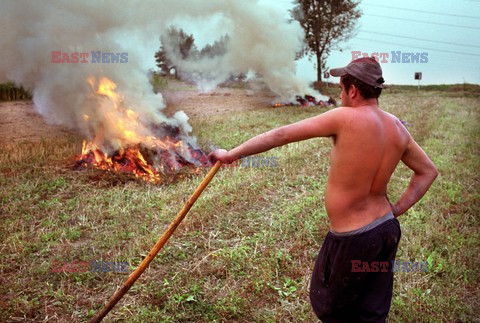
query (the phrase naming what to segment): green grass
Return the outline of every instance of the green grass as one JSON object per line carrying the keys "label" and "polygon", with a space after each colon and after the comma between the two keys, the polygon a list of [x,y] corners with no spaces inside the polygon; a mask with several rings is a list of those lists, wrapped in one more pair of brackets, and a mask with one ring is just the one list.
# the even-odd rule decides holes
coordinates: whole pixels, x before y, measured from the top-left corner
{"label": "green grass", "polygon": [[[315,258],[328,228],[323,196],[329,162],[330,139],[315,139],[274,149],[264,155],[279,157],[279,168],[221,168],[183,222],[147,270],[108,316],[106,322],[121,319],[134,322],[153,321],[167,322],[254,321],[316,321],[309,304],[308,287]],[[71,157],[79,153],[81,145],[79,138],[61,138],[36,144],[24,143],[4,145],[0,157],[0,213],[1,217],[0,310],[4,319],[38,321],[46,319],[65,322],[89,320],[128,276],[120,273],[51,273],[52,259],[66,262],[100,260],[129,262],[132,272],[166,228],[207,171],[162,185],[116,179],[94,171],[78,172],[70,170]],[[400,219],[403,232],[397,258],[406,261],[429,261],[429,272],[396,273],[390,321],[476,321],[480,318],[479,261],[479,106],[478,98],[459,96],[445,96],[443,92],[418,93],[414,91],[399,90],[383,93],[380,102],[383,108],[411,124],[408,129],[438,166],[440,175],[425,198]],[[214,144],[229,149],[252,136],[274,127],[302,119],[324,111],[317,108],[285,107],[277,110],[266,106],[253,112],[241,112],[192,120],[194,130],[204,148]],[[411,173],[404,167],[398,167],[389,188],[392,198],[398,197],[406,187]]]}

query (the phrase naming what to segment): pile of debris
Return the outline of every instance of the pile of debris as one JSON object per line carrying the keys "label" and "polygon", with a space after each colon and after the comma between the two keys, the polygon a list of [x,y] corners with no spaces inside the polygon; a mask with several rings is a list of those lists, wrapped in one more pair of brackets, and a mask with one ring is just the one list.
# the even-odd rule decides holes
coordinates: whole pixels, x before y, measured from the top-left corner
{"label": "pile of debris", "polygon": [[151,141],[147,143],[140,143],[116,149],[102,149],[105,145],[99,144],[94,141],[84,141],[81,155],[77,157],[74,169],[81,170],[91,167],[106,171],[118,173],[131,174],[138,178],[155,183],[161,181],[164,175],[174,173],[185,167],[198,171],[199,168],[212,166],[208,158],[208,154],[198,147],[194,139],[183,134],[179,127],[163,124],[160,126],[153,127],[156,135],[155,137],[150,137]]}
{"label": "pile of debris", "polygon": [[276,102],[272,104],[272,107],[276,108],[286,106],[294,106],[309,107],[313,106],[328,107],[336,106],[336,101],[331,97],[329,97],[327,101],[321,99],[317,101],[314,97],[309,95],[301,96],[297,95],[295,98],[297,102]]}

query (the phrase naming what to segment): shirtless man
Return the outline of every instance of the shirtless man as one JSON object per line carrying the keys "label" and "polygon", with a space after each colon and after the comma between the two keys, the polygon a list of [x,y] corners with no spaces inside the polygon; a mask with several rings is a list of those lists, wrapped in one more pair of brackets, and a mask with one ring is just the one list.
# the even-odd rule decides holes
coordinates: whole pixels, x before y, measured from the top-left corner
{"label": "shirtless man", "polygon": [[[331,76],[340,76],[341,98],[343,106],[302,121],[274,129],[250,139],[232,150],[216,150],[210,155],[211,159],[230,163],[244,156],[256,154],[290,143],[316,137],[330,137],[334,140],[330,156],[331,163],[325,193],[326,210],[330,221],[330,228],[315,263],[310,289],[310,299],[316,315],[324,322],[365,321],[384,322],[388,314],[393,288],[393,273],[391,265],[396,253],[401,233],[397,217],[404,213],[424,195],[438,174],[433,163],[397,118],[378,107],[378,101],[384,82],[380,65],[372,58],[359,58],[345,67],[331,70]],[[387,196],[387,183],[400,160],[414,172],[408,187],[396,204],[391,204]]]}

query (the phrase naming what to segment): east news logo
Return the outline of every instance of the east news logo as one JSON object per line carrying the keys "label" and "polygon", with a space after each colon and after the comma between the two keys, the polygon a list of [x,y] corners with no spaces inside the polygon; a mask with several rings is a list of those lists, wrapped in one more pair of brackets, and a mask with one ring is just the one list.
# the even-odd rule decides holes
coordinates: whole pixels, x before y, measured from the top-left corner
{"label": "east news logo", "polygon": [[117,53],[96,51],[86,52],[74,52],[70,54],[65,52],[57,51],[51,51],[51,63],[89,63],[87,58],[91,57],[90,63],[128,63],[128,52]]}
{"label": "east news logo", "polygon": [[377,62],[382,63],[388,63],[388,60],[391,56],[391,63],[428,63],[428,52],[416,53],[412,52],[392,51],[390,53],[386,52],[374,52],[370,54],[365,52],[357,51],[352,51],[352,61],[364,57],[370,57],[374,58]]}
{"label": "east news logo", "polygon": [[99,260],[98,261],[94,260],[90,262],[86,261],[64,262],[60,260],[52,260],[52,272],[70,272],[68,273],[77,272],[100,272],[105,273],[109,272],[116,273],[129,273],[129,263],[125,261],[126,262],[111,262]]}

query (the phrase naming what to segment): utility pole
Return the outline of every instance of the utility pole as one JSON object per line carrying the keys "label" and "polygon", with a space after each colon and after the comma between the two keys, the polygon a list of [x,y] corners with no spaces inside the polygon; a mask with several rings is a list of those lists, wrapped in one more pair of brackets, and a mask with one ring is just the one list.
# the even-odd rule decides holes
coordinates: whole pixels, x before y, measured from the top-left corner
{"label": "utility pole", "polygon": [[420,87],[420,81],[422,78],[422,72],[415,72],[414,79],[417,80],[418,80],[418,86],[417,88],[419,91]]}
{"label": "utility pole", "polygon": [[326,86],[328,89],[328,78],[330,77],[330,73],[329,72],[325,72],[324,74],[324,78],[326,82]]}

